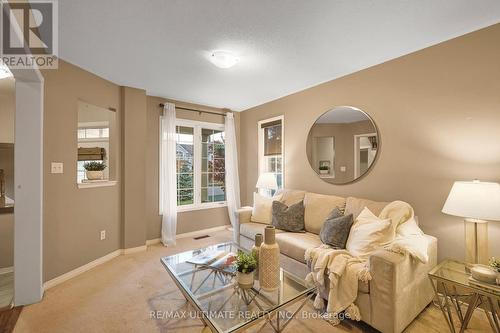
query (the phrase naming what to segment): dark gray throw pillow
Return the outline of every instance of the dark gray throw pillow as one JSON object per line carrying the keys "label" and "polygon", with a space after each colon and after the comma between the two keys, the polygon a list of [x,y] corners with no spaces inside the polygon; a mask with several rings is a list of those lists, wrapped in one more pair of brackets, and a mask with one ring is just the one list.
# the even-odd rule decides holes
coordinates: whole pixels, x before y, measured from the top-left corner
{"label": "dark gray throw pillow", "polygon": [[331,246],[338,249],[345,249],[351,227],[353,223],[353,214],[343,215],[339,209],[335,208],[329,215],[325,221],[321,229],[320,234],[320,238],[323,243]]}
{"label": "dark gray throw pillow", "polygon": [[285,205],[285,204],[278,201],[274,201],[272,205],[272,225],[279,229],[292,232],[304,232],[304,209],[303,200],[297,203],[290,206]]}

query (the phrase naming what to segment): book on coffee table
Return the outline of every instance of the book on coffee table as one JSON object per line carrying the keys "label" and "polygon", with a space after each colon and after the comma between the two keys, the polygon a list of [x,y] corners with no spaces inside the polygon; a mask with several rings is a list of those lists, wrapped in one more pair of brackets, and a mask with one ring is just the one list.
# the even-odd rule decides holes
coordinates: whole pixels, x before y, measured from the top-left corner
{"label": "book on coffee table", "polygon": [[236,255],[233,253],[227,253],[227,254],[220,258],[214,262],[208,265],[208,267],[212,268],[226,274],[235,275],[236,273],[236,269],[234,265],[234,263],[236,259]]}
{"label": "book on coffee table", "polygon": [[217,250],[219,251],[206,251],[199,254],[186,261],[188,263],[190,263],[196,265],[209,265],[213,263],[227,254],[227,252],[222,250]]}

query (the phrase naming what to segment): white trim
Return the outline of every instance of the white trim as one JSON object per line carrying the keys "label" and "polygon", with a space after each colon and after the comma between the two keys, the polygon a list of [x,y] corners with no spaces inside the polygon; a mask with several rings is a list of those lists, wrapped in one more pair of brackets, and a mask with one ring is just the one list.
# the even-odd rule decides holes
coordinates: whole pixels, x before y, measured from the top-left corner
{"label": "white trim", "polygon": [[156,238],[154,239],[146,240],[146,246],[149,246],[161,243],[161,238]]}
{"label": "white trim", "polygon": [[138,246],[138,247],[122,249],[122,254],[125,255],[126,255],[139,252],[146,251],[147,249],[147,245]]}
{"label": "white trim", "polygon": [[[114,251],[106,255],[86,264],[50,280],[44,283],[43,286],[44,290],[47,290],[73,278],[87,271],[111,260],[121,255],[127,255],[139,252],[146,251],[148,246],[161,243],[161,238],[154,238],[156,239],[147,240],[145,245],[132,248],[120,249]],[[215,227],[176,235],[176,239],[188,238],[229,229],[227,225]]]}
{"label": "white trim", "polygon": [[78,188],[80,189],[89,188],[106,187],[115,186],[117,183],[117,181],[97,181],[95,182],[77,183]]}
{"label": "white trim", "polygon": [[118,249],[104,256],[86,264],[68,272],[46,282],[43,285],[44,290],[47,290],[66,281],[75,277],[89,270],[113,259],[121,255],[122,253],[122,249]]}
{"label": "white trim", "polygon": [[181,126],[193,128],[193,175],[194,179],[193,184],[193,195],[194,203],[187,205],[177,206],[177,212],[194,211],[228,206],[226,202],[217,202],[201,203],[201,181],[202,157],[200,152],[202,151],[202,144],[201,140],[202,134],[202,128],[207,129],[224,131],[225,129],[224,124],[204,122],[176,118],[176,126]]}
{"label": "white trim", "polygon": [[12,266],[8,267],[0,268],[0,275],[9,273],[13,273],[14,272],[14,268],[15,267]]}
{"label": "white trim", "polygon": [[359,157],[357,153],[358,149],[358,141],[357,139],[361,137],[373,136],[377,136],[377,133],[366,133],[364,134],[358,134],[354,135],[354,177],[355,179],[359,177],[358,165],[359,163]]}
{"label": "white trim", "polygon": [[176,235],[176,239],[178,239],[194,237],[202,235],[209,233],[216,232],[220,231],[225,230],[230,226],[228,225],[223,225],[225,226],[220,226],[191,232],[179,234]]}
{"label": "white trim", "polygon": [[[229,230],[232,231],[232,228],[228,225],[223,225],[225,226],[221,226],[205,229],[200,230],[192,232],[184,233],[176,235],[176,239],[180,239],[194,237],[206,234],[225,230]],[[155,239],[147,240],[145,245],[149,246],[161,243],[161,238],[156,238]]]}
{"label": "white trim", "polygon": [[284,115],[274,117],[270,118],[261,120],[257,122],[258,130],[257,128],[258,136],[258,175],[264,172],[265,167],[264,162],[263,156],[264,150],[263,130],[261,127],[262,124],[278,120],[281,120],[282,134],[281,146],[282,158],[282,188],[286,188],[285,165],[286,165],[285,160],[285,126],[284,121],[285,123]]}
{"label": "white trim", "polygon": [[201,210],[219,208],[227,207],[227,202],[225,201],[223,202],[203,203],[198,204],[200,205],[194,205],[196,204],[181,206],[177,206],[177,212],[185,212]]}
{"label": "white trim", "polygon": [[176,126],[197,127],[202,127],[208,129],[220,130],[224,130],[225,128],[224,124],[217,123],[205,122],[186,119],[178,118],[176,120]]}

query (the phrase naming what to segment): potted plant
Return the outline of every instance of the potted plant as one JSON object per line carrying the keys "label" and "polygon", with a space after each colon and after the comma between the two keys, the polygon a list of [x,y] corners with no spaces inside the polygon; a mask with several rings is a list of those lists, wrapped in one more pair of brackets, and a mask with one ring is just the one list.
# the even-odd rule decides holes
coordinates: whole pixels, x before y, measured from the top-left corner
{"label": "potted plant", "polygon": [[254,283],[254,272],[257,267],[257,261],[255,257],[252,253],[246,253],[242,251],[238,251],[238,253],[236,257],[235,266],[237,273],[237,280],[240,288],[247,289],[252,288]]}
{"label": "potted plant", "polygon": [[86,171],[86,176],[88,180],[102,180],[103,178],[103,171],[106,167],[105,163],[101,162],[91,161],[93,162],[88,162],[84,163],[84,166],[83,166]]}
{"label": "potted plant", "polygon": [[329,167],[325,165],[321,165],[323,166],[319,166],[319,173],[322,174],[328,174],[329,172]]}

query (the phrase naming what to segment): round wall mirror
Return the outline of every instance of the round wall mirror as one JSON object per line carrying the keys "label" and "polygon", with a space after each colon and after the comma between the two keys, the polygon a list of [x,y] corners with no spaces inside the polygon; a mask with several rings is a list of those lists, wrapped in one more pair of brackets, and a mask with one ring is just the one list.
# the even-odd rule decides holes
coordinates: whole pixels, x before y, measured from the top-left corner
{"label": "round wall mirror", "polygon": [[306,147],[308,160],[311,166],[321,179],[332,184],[345,184],[357,180],[369,171],[375,162],[380,146],[379,134],[376,126],[372,119],[364,112],[354,107],[348,106],[338,106],[320,116],[311,128],[308,135]]}

